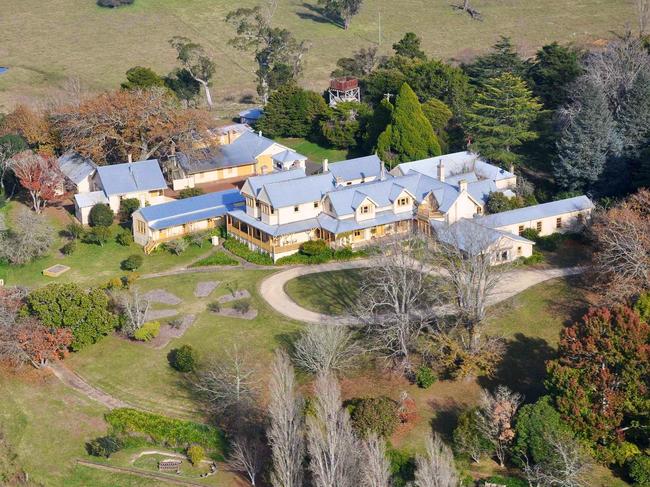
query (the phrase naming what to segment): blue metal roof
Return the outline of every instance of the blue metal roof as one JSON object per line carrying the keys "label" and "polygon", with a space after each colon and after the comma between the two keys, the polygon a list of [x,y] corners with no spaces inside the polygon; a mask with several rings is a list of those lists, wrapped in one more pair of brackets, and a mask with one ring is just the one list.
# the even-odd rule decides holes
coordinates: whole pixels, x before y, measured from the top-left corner
{"label": "blue metal roof", "polygon": [[73,152],[69,152],[58,158],[57,162],[62,173],[75,184],[79,183],[89,176],[93,174],[97,167],[91,159],[85,158],[77,153]]}
{"label": "blue metal roof", "polygon": [[264,188],[259,194],[260,199],[268,203],[276,208],[286,207],[305,203],[313,201],[320,201],[324,194],[334,189],[335,182],[329,173],[315,175],[309,176],[294,180],[288,180],[264,184]]}
{"label": "blue metal roof", "polygon": [[162,190],[167,188],[167,184],[164,178],[158,162],[156,159],[141,161],[97,167],[97,173],[103,189],[107,196],[128,194],[143,191]]}
{"label": "blue metal roof", "polygon": [[269,225],[246,214],[246,212],[242,210],[228,211],[229,215],[271,236],[277,236],[310,230],[319,227],[318,219],[316,218],[307,219],[280,225]]}
{"label": "blue metal roof", "polygon": [[250,191],[251,196],[257,197],[265,184],[289,180],[293,180],[306,177],[305,168],[296,168],[291,170],[272,172],[272,173],[256,176],[249,177],[242,188],[243,192]]}
{"label": "blue metal roof", "polygon": [[532,221],[563,214],[590,209],[594,207],[593,202],[585,195],[576,197],[522,208],[485,216],[477,218],[477,222],[488,227],[495,228]]}
{"label": "blue metal roof", "polygon": [[91,207],[98,203],[105,204],[109,203],[108,199],[103,191],[92,191],[94,192],[81,193],[75,194],[74,197],[76,204],[79,208],[84,208]]}
{"label": "blue metal roof", "polygon": [[257,120],[263,115],[264,111],[262,107],[255,107],[253,108],[252,108],[241,111],[237,114],[241,117],[251,120]]}
{"label": "blue metal roof", "polygon": [[473,219],[462,219],[450,225],[441,224],[438,222],[432,223],[432,228],[434,229],[439,240],[448,244],[456,246],[460,249],[467,252],[481,252],[487,249],[491,245],[499,241],[500,239],[505,238],[523,243],[533,244],[535,243],[523,237],[507,232],[493,229],[479,223],[479,218]]}
{"label": "blue metal roof", "polygon": [[376,178],[380,176],[382,163],[376,154],[368,156],[352,159],[329,164],[329,172],[336,178],[340,178],[345,181],[349,181],[359,179],[368,179],[374,177]]}
{"label": "blue metal roof", "polygon": [[165,203],[142,208],[136,211],[149,225],[152,229],[159,230],[192,222],[223,216],[229,211],[233,210],[244,203],[244,199],[236,188],[224,191],[211,193]]}

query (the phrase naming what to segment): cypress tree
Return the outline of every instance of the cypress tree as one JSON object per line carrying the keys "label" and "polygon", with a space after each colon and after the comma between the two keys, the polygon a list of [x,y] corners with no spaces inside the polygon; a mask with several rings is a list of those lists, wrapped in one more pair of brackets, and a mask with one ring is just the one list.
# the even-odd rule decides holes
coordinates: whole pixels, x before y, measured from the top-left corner
{"label": "cypress tree", "polygon": [[472,140],[471,149],[489,160],[504,166],[517,163],[520,156],[511,150],[520,146],[525,142],[536,139],[538,134],[530,127],[537,117],[542,106],[522,79],[509,73],[505,73],[498,77],[489,79],[484,83],[467,115],[466,129]]}
{"label": "cypress tree", "polygon": [[563,188],[570,191],[583,190],[591,186],[597,181],[604,170],[615,129],[614,124],[605,94],[599,86],[584,80],[574,94],[574,99],[568,110],[569,120],[558,144],[558,156],[552,165],[557,183]]}
{"label": "cypress tree", "polygon": [[377,147],[379,155],[384,161],[392,165],[398,163],[422,159],[442,154],[440,145],[429,121],[424,114],[420,103],[416,95],[407,83],[403,83],[396,98],[395,108],[392,113],[391,122],[379,137]]}

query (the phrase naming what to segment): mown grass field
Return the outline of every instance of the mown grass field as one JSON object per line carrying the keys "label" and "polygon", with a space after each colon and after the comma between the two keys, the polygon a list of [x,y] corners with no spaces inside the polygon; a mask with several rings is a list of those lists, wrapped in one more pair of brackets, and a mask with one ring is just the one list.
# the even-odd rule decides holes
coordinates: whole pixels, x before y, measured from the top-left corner
{"label": "mown grass field", "polygon": [[[0,23],[0,64],[10,68],[0,79],[0,110],[5,110],[20,101],[49,98],[71,78],[78,78],[87,89],[96,90],[118,87],[128,68],[137,65],[148,66],[164,74],[175,66],[175,54],[166,41],[174,35],[183,35],[203,44],[216,60],[217,68],[214,90],[221,111],[229,112],[244,94],[254,95],[253,69],[250,55],[237,52],[226,44],[233,31],[223,20],[228,12],[238,7],[260,4],[259,0],[137,0],[133,6],[116,9],[101,9],[91,0],[4,0]],[[366,0],[359,15],[355,17],[349,30],[345,31],[321,17],[315,0],[280,0],[274,18],[274,24],[290,29],[301,40],[307,40],[313,45],[307,57],[303,85],[319,91],[324,88],[337,59],[359,48],[379,44],[379,25],[381,20],[381,52],[388,53],[393,43],[407,31],[414,31],[422,38],[424,49],[434,57],[465,59],[485,50],[502,34],[511,36],[524,54],[531,54],[537,46],[555,40],[580,44],[590,44],[611,36],[611,30],[622,31],[626,23],[635,26],[634,3],[629,0],[498,0],[474,0],[472,4],[483,13],[484,22],[476,22],[450,8],[451,0]]]}

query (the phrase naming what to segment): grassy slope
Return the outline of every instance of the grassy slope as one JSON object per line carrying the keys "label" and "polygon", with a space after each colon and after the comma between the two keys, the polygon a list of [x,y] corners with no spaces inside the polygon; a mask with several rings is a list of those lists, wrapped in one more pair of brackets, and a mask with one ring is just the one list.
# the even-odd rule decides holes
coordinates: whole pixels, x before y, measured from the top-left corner
{"label": "grassy slope", "polygon": [[[67,78],[76,77],[90,89],[117,87],[127,69],[135,65],[149,66],[164,74],[175,65],[175,55],[166,42],[172,35],[185,35],[203,44],[214,57],[217,65],[215,93],[224,109],[231,102],[236,102],[243,91],[254,94],[252,68],[249,55],[239,53],[226,44],[233,31],[222,22],[227,12],[237,7],[259,4],[256,0],[137,0],[133,6],[116,9],[99,9],[93,0],[49,0],[45,11],[40,0],[5,0],[4,10],[11,13],[0,18],[0,31],[3,35],[0,51],[2,63],[12,68],[0,77],[0,108],[31,97],[48,94],[52,86],[63,87]],[[610,30],[622,30],[626,21],[634,25],[633,2],[626,0],[584,0],[576,3],[563,0],[508,0],[504,1],[476,0],[472,3],[484,13],[484,22],[473,21],[467,16],[454,12],[447,1],[425,2],[418,0],[367,0],[349,30],[345,31],[321,18],[314,7],[317,1],[286,0],[279,2],[274,22],[293,31],[297,37],[311,42],[303,84],[321,91],[337,59],[361,47],[376,43],[378,39],[378,20],[381,13],[382,42],[380,50],[387,54],[391,45],[409,29],[422,36],[424,49],[437,58],[465,57],[485,50],[502,34],[511,36],[526,54],[548,41],[587,43],[610,35]]]}

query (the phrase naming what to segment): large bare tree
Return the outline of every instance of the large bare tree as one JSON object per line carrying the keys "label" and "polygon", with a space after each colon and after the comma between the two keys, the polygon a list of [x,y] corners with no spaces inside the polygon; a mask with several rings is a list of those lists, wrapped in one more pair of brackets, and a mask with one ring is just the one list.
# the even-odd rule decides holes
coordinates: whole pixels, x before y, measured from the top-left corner
{"label": "large bare tree", "polygon": [[461,486],[459,477],[455,467],[453,454],[451,450],[441,439],[437,434],[432,434],[427,438],[425,455],[418,455],[416,459],[415,484],[416,487],[457,487]]}
{"label": "large bare tree", "polygon": [[308,325],[294,344],[294,361],[300,368],[313,373],[339,372],[350,368],[363,350],[356,341],[352,330],[345,326],[327,325],[315,325]]}
{"label": "large bare tree", "polygon": [[141,295],[137,287],[135,287],[128,293],[124,293],[117,297],[117,301],[121,312],[125,317],[125,321],[122,327],[122,332],[127,336],[131,337],[145,324],[150,304],[145,297]]}
{"label": "large bare tree", "polygon": [[303,401],[297,390],[295,380],[295,374],[288,355],[283,350],[277,350],[271,372],[271,378],[269,384],[269,397],[268,413],[270,424],[267,431],[267,435],[272,454],[273,468],[271,474],[271,482],[274,487],[302,487],[303,472],[302,465],[305,453]]}
{"label": "large bare tree", "polygon": [[360,485],[363,487],[390,487],[390,463],[386,455],[386,443],[382,438],[378,437],[376,433],[371,433],[361,444],[361,476]]}
{"label": "large bare tree", "polygon": [[315,383],[315,414],[307,418],[307,428],[308,450],[310,457],[310,468],[312,475],[314,487],[356,487],[358,483],[358,442],[353,432],[348,411],[342,407],[340,389],[336,379],[331,375],[319,375]]}
{"label": "large bare tree", "polygon": [[482,391],[480,406],[477,412],[478,418],[477,425],[483,434],[492,444],[497,458],[501,467],[504,467],[507,453],[515,435],[514,418],[523,399],[521,395],[512,391],[507,386],[499,385],[494,393],[484,390]]}
{"label": "large bare tree", "polygon": [[265,446],[259,437],[250,433],[246,435],[242,434],[237,435],[232,442],[231,448],[228,459],[228,465],[234,470],[245,474],[252,486],[256,486],[258,478],[264,467],[264,460],[267,454]]}
{"label": "large bare tree", "polygon": [[435,283],[428,274],[428,269],[422,258],[426,242],[419,238],[414,237],[405,239],[395,238],[382,244],[370,267],[363,274],[362,281],[359,287],[359,300],[354,314],[364,326],[368,335],[383,353],[407,371],[411,369],[411,354],[418,338],[427,324],[434,318],[439,301]]}
{"label": "large bare tree", "polygon": [[593,466],[588,456],[574,439],[550,434],[545,436],[545,442],[549,445],[551,453],[547,461],[533,465],[526,462],[524,469],[525,475],[531,487],[587,487],[594,484],[588,474]]}

